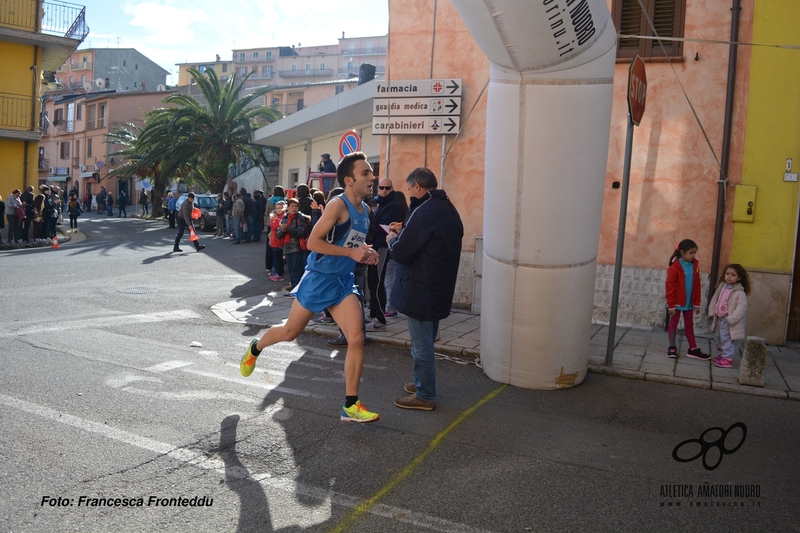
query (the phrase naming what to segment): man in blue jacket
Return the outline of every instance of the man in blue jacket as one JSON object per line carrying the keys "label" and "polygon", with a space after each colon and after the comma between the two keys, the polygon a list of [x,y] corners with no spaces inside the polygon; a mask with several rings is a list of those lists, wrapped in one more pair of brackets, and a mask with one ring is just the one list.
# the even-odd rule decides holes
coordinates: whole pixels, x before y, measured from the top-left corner
{"label": "man in blue jacket", "polygon": [[401,230],[394,225],[386,238],[397,266],[395,282],[391,292],[391,301],[396,309],[407,316],[414,363],[414,383],[405,383],[404,390],[411,396],[398,398],[394,402],[397,407],[430,411],[436,408],[436,386],[434,344],[440,320],[449,316],[457,278],[463,234],[463,226],[459,215],[444,191],[437,189],[438,183],[434,173],[426,168],[417,168],[408,175],[406,183],[411,201],[408,214]]}

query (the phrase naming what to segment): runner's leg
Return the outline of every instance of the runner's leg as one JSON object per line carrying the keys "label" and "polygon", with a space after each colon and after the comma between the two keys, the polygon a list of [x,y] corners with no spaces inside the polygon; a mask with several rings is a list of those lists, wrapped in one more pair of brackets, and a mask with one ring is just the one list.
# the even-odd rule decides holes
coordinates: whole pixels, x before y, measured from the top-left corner
{"label": "runner's leg", "polygon": [[361,304],[356,294],[350,294],[339,304],[328,308],[332,316],[344,334],[348,342],[344,365],[347,396],[357,396],[363,365],[364,346],[363,313]]}

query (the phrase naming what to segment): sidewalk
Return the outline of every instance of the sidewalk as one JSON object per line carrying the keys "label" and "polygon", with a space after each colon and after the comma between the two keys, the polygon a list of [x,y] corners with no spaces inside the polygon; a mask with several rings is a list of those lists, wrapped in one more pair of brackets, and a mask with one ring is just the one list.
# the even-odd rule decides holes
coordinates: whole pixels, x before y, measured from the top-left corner
{"label": "sidewalk", "polygon": [[[795,348],[767,345],[765,387],[742,386],[738,384],[740,353],[734,357],[734,369],[722,369],[713,366],[710,361],[701,361],[686,357],[685,338],[679,336],[678,359],[666,358],[666,334],[662,331],[648,331],[618,326],[612,367],[605,366],[608,331],[606,326],[592,325],[590,345],[589,372],[620,377],[792,400],[800,400],[800,352]],[[293,299],[284,298],[285,291],[278,290],[265,295],[223,302],[212,306],[212,310],[222,321],[264,327],[280,324],[287,318]],[[457,311],[440,322],[439,339],[435,345],[437,353],[478,361],[480,356],[480,316]],[[387,327],[382,330],[368,332],[368,338],[375,342],[410,347],[410,339],[405,318],[400,314],[395,318],[387,319]],[[338,328],[334,325],[316,324],[312,321],[306,328],[306,332],[331,337],[338,336]],[[715,353],[715,341],[711,338],[698,337],[699,346],[707,353]]]}

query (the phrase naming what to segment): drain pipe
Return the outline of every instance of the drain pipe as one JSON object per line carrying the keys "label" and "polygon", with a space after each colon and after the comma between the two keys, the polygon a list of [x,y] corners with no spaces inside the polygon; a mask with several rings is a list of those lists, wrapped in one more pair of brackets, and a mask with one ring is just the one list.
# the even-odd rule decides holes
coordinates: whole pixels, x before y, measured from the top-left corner
{"label": "drain pipe", "polygon": [[740,10],[740,0],[733,0],[731,9],[732,13],[730,39],[729,62],[722,146],[720,176],[718,180],[718,193],[715,228],[707,302],[710,302],[718,278],[726,202],[726,188],[728,184],[728,174],[732,125],[737,57]]}

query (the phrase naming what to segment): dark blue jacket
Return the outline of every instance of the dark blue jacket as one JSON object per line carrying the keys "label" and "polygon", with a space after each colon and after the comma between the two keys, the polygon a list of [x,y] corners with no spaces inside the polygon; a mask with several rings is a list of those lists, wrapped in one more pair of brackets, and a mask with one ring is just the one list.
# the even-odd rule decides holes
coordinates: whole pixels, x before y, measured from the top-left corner
{"label": "dark blue jacket", "polygon": [[393,191],[385,197],[377,196],[374,199],[376,207],[374,211],[375,215],[375,235],[372,242],[373,248],[378,249],[387,247],[386,239],[387,235],[385,231],[378,226],[381,225],[388,225],[394,222],[402,222],[403,218],[402,214],[402,210],[396,199],[396,193]]}
{"label": "dark blue jacket", "polygon": [[398,311],[418,320],[427,321],[441,320],[449,316],[457,278],[463,234],[463,227],[459,214],[443,190],[430,191],[420,199],[412,198],[410,208],[400,235],[388,243],[397,264],[396,277],[391,293],[390,301]]}

